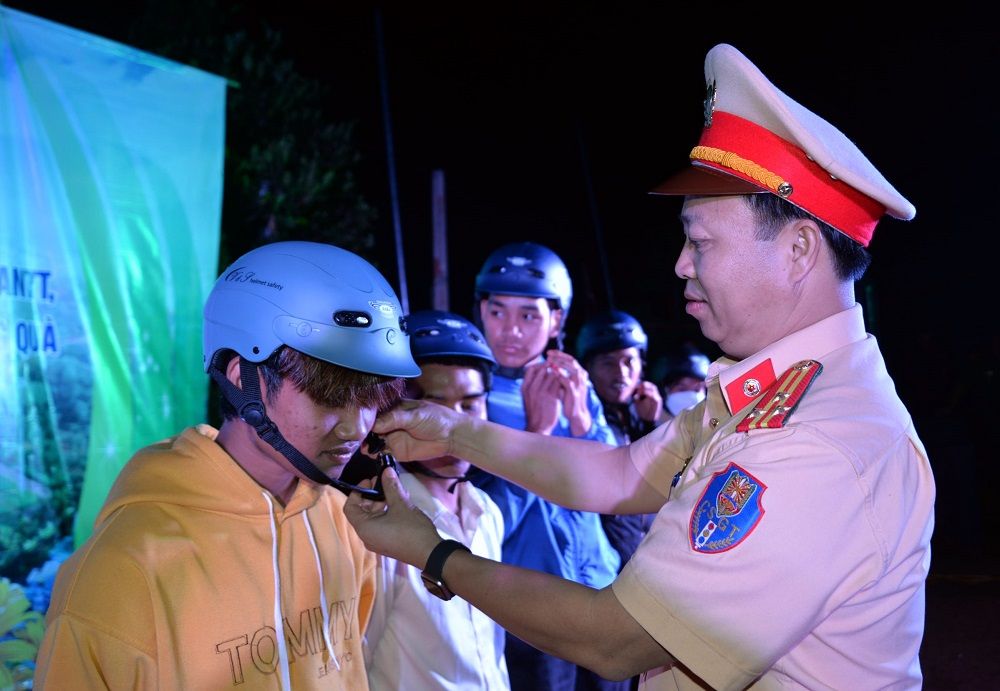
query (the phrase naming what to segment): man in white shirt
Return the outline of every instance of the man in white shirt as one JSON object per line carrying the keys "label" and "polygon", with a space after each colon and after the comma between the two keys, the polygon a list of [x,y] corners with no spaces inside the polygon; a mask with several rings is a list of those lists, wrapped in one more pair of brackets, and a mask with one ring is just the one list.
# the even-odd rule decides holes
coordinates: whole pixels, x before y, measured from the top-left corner
{"label": "man in white shirt", "polygon": [[[439,691],[509,690],[510,684],[504,656],[504,630],[462,598],[443,599],[429,591],[417,567],[383,556],[378,566],[375,605],[365,637],[365,656],[371,690]],[[406,317],[413,357],[422,373],[409,383],[407,394],[413,398],[431,401],[474,417],[486,420],[486,400],[495,361],[481,332],[469,321],[446,311],[425,310]],[[487,494],[467,481],[470,462],[452,456],[404,464],[399,477],[414,505],[430,518],[441,537],[462,543],[477,555],[500,561],[504,530],[501,511]]]}

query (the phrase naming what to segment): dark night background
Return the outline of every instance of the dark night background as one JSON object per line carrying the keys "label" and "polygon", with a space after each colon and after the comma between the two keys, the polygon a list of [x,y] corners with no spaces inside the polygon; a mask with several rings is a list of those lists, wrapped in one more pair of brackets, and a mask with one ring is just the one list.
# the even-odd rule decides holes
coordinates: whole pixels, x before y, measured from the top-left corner
{"label": "dark night background", "polygon": [[[741,4],[735,12],[717,4],[695,9],[664,3],[517,4],[473,10],[467,5],[390,4],[380,11],[410,310],[431,307],[431,172],[439,168],[446,176],[451,310],[471,316],[473,278],[488,253],[502,243],[528,239],[548,245],[564,258],[574,280],[575,296],[568,327],[572,337],[586,313],[613,305],[638,317],[650,334],[653,354],[678,339],[700,339],[695,322],[685,315],[673,263],[680,245],[679,200],[649,196],[646,191],[683,164],[700,131],[704,55],[713,44],[727,41],[745,53],[779,88],[844,131],[918,211],[914,222],[883,220],[870,247],[875,260],[856,295],[930,455],[938,483],[937,521],[924,652],[926,688],[982,688],[999,680],[998,633],[988,622],[1000,611],[1000,518],[993,492],[1000,484],[989,427],[997,409],[996,179],[1000,29],[953,4],[937,5],[925,16],[910,14],[880,19],[829,4],[813,5],[806,19],[794,3],[769,6],[766,15]],[[283,33],[285,49],[300,71],[331,86],[330,117],[356,123],[360,191],[377,212],[371,258],[399,288],[379,74],[374,4],[361,2],[333,6],[299,2],[245,4],[247,24],[265,22]],[[21,0],[8,6],[128,44],[128,27],[140,6],[107,2],[75,3]]]}

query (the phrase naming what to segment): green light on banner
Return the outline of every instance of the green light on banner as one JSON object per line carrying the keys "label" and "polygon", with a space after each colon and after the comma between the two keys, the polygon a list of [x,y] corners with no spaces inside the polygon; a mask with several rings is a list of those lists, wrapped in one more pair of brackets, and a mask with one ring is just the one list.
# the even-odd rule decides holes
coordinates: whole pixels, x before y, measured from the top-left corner
{"label": "green light on banner", "polygon": [[[0,563],[0,575],[37,564],[45,548],[72,529],[77,545],[90,534],[94,518],[120,468],[136,449],[205,419],[208,384],[201,362],[201,308],[217,272],[221,211],[226,83],[222,78],[23,13],[0,7],[0,381],[0,526],[0,552],[18,548],[25,552]],[[34,524],[34,541],[19,535],[17,526],[29,520]]]}

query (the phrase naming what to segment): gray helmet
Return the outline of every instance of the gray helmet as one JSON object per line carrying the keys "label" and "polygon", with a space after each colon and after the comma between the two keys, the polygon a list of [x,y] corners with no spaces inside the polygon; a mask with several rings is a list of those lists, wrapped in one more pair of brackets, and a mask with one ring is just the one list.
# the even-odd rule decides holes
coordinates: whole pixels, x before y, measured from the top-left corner
{"label": "gray helmet", "polygon": [[203,365],[208,370],[217,351],[229,348],[250,362],[261,363],[283,344],[318,359],[358,371],[392,377],[412,377],[421,374],[410,353],[409,339],[401,324],[401,307],[394,290],[374,266],[354,253],[328,244],[302,241],[286,241],[263,245],[245,254],[229,266],[217,279],[204,308]]}
{"label": "gray helmet", "polygon": [[418,363],[426,359],[446,357],[461,357],[482,360],[492,367],[496,366],[496,361],[483,335],[477,327],[467,319],[450,312],[435,310],[424,310],[409,314],[405,320],[410,339],[411,354]]}
{"label": "gray helmet", "polygon": [[475,296],[477,301],[492,293],[549,299],[555,300],[561,309],[568,313],[572,299],[572,285],[567,268],[559,256],[547,247],[531,242],[521,242],[504,245],[488,256],[476,278],[475,285]]}
{"label": "gray helmet", "polygon": [[583,363],[587,362],[593,355],[636,346],[641,356],[645,357],[648,342],[648,338],[642,327],[636,319],[623,311],[610,310],[590,317],[582,326],[576,341],[576,357]]}

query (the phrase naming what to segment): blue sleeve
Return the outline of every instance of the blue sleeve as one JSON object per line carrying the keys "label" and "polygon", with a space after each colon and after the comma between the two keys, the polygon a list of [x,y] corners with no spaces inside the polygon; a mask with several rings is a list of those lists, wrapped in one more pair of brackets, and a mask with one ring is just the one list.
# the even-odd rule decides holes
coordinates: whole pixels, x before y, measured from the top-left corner
{"label": "blue sleeve", "polygon": [[592,424],[588,432],[580,437],[581,438],[600,441],[613,446],[617,445],[616,439],[613,431],[608,423],[604,413],[603,406],[591,384],[588,388],[588,409],[592,417]]}
{"label": "blue sleeve", "polygon": [[569,518],[577,524],[576,531],[577,566],[580,582],[599,589],[609,585],[616,577],[621,565],[621,556],[611,544],[602,526],[600,516],[595,513],[572,511]]}

